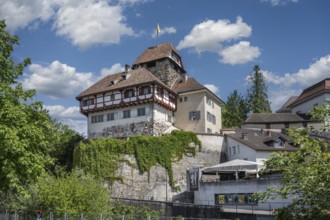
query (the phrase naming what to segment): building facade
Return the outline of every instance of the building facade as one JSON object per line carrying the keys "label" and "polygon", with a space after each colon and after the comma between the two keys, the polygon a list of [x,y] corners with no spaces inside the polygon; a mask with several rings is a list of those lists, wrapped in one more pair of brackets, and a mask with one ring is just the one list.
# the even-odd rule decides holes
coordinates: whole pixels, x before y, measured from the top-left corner
{"label": "building facade", "polygon": [[300,148],[293,146],[291,138],[284,134],[279,132],[274,132],[261,130],[245,129],[237,129],[235,133],[231,134],[225,134],[224,140],[227,151],[227,155],[228,161],[238,159],[257,162],[257,163],[262,164],[269,158],[270,154],[274,152],[289,151],[296,151]]}
{"label": "building facade", "polygon": [[198,133],[218,133],[221,128],[221,108],[222,100],[205,87],[200,84],[194,79],[188,77],[185,70],[180,56],[174,47],[169,43],[164,43],[147,49],[140,55],[130,69],[128,65],[125,66],[125,71],[105,77],[79,94],[76,98],[80,103],[80,112],[86,116],[88,121],[88,138],[123,137],[145,135],[159,136],[173,129],[181,129],[187,131],[192,131]]}

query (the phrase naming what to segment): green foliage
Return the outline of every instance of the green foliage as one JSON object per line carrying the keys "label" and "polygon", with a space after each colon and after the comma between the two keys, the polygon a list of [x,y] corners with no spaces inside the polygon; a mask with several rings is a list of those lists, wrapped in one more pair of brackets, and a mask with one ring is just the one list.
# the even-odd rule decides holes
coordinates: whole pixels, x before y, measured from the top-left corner
{"label": "green foliage", "polygon": [[[292,198],[292,205],[278,211],[278,219],[330,219],[330,160],[329,143],[325,142],[326,139],[322,139],[310,136],[311,132],[307,129],[303,130],[288,130],[289,134],[297,145],[302,147],[296,152],[287,152],[274,154],[274,156],[265,162],[268,170],[280,170],[283,174],[282,183],[282,187],[272,187],[268,189],[266,193],[261,193],[258,195],[260,199],[264,200],[268,198],[273,198],[277,197],[286,198]],[[329,113],[330,109],[323,108],[323,110]],[[314,115],[314,117],[318,117],[318,115]]]}
{"label": "green foliage", "polygon": [[322,130],[329,131],[330,129],[330,102],[328,101],[327,101],[321,106],[315,106],[314,109],[309,112],[310,115],[312,115],[312,119],[319,120],[317,121],[323,122],[324,129]]}
{"label": "green foliage", "polygon": [[30,102],[35,94],[33,90],[24,91],[21,84],[17,82],[17,78],[23,73],[23,69],[31,62],[28,58],[21,63],[16,65],[10,56],[14,45],[18,43],[18,38],[10,36],[5,30],[6,26],[4,21],[0,21],[0,153],[0,190],[11,190],[18,193],[26,193],[25,189],[28,184],[34,182],[44,171],[45,165],[50,164],[52,160],[48,154],[48,146],[50,138],[52,135],[52,124],[47,113],[43,108],[41,102]]}
{"label": "green foliage", "polygon": [[[82,143],[74,150],[74,165],[87,171],[88,172],[111,182],[118,180],[122,180],[121,176],[116,176],[116,172],[121,162],[125,162],[132,166],[136,166],[140,173],[146,173],[150,174],[150,169],[152,166],[159,165],[163,167],[167,170],[169,178],[169,183],[172,188],[176,189],[173,178],[172,162],[182,159],[183,155],[188,155],[195,156],[196,152],[195,146],[198,145],[200,151],[201,144],[196,135],[192,132],[174,131],[170,134],[167,134],[161,137],[143,136],[130,137],[127,141],[112,139],[105,139],[91,140],[87,143]],[[131,155],[135,157],[136,165],[130,163],[124,159],[124,155]]]}
{"label": "green foliage", "polygon": [[55,160],[53,165],[48,168],[49,171],[55,173],[55,174],[63,170],[67,172],[71,171],[73,167],[73,155],[74,147],[78,145],[83,139],[83,137],[75,131],[71,129],[66,125],[61,125],[63,124],[53,121],[53,137],[51,142],[49,146],[50,150],[49,154]]}
{"label": "green foliage", "polygon": [[229,96],[227,101],[223,108],[223,114],[222,112],[223,118],[223,124],[224,128],[231,128],[237,126],[239,126],[245,121],[248,110],[247,104],[242,96],[237,93],[239,92],[235,89]]}
{"label": "green foliage", "polygon": [[40,178],[34,195],[35,197],[34,209],[41,209],[47,212],[62,213],[67,213],[71,214],[82,213],[86,214],[93,213],[104,213],[110,210],[109,203],[110,205],[109,197],[109,193],[106,188],[102,186],[102,182],[90,175],[86,175],[81,171],[76,170],[71,173],[60,177],[48,176]]}
{"label": "green foliage", "polygon": [[265,79],[262,72],[260,72],[260,69],[258,65],[255,65],[253,69],[255,71],[250,75],[249,80],[249,82],[251,86],[249,90],[248,89],[247,100],[247,104],[248,102],[250,112],[257,113],[271,113],[270,102],[269,104],[267,93],[267,87],[265,83]]}

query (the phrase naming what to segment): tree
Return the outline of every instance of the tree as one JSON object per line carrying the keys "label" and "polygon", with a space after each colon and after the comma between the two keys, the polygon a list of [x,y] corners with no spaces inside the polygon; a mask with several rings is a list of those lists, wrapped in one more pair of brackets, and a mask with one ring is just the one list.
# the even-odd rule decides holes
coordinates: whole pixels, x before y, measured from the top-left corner
{"label": "tree", "polygon": [[[313,136],[313,130],[309,128],[302,130],[289,130],[288,133],[294,139],[295,144],[302,147],[296,152],[275,153],[273,157],[266,161],[266,167],[270,170],[278,170],[282,172],[283,176],[281,180],[282,185],[279,187],[272,187],[268,189],[266,193],[262,193],[258,195],[260,199],[279,197],[292,199],[292,204],[282,209],[278,210],[278,219],[330,219],[330,163],[329,140]],[[320,112],[324,115],[330,115],[330,109],[323,106],[311,111],[314,118],[320,118]]]}
{"label": "tree", "polygon": [[85,138],[84,137],[68,127],[68,126],[55,121],[53,121],[53,125],[55,136],[54,134],[54,139],[51,144],[52,144],[50,153],[51,157],[55,160],[53,165],[47,169],[51,172],[55,174],[62,170],[69,172],[72,170],[73,166],[73,153],[74,149],[79,143],[81,141]]}
{"label": "tree", "polygon": [[248,111],[246,103],[244,99],[241,95],[239,95],[237,90],[234,90],[229,96],[227,101],[224,106],[223,111],[223,125],[225,128],[229,128],[237,126],[240,126],[245,119]]}
{"label": "tree", "polygon": [[59,177],[49,176],[45,176],[40,179],[35,189],[34,198],[33,209],[41,209],[48,212],[54,212],[58,214],[67,213],[74,214],[78,214],[82,213],[86,214],[103,213],[108,213],[110,206],[109,193],[107,189],[102,186],[102,182],[93,176],[84,174],[83,170],[76,170],[71,173],[65,174]]}
{"label": "tree", "polygon": [[23,73],[24,68],[30,63],[30,59],[25,59],[22,63],[16,64],[11,57],[14,45],[18,44],[18,37],[12,37],[6,30],[6,25],[4,21],[0,21],[0,180],[0,190],[5,191],[11,191],[15,193],[26,193],[26,189],[27,185],[35,181],[45,170],[45,165],[50,164],[52,160],[48,153],[50,141],[53,136],[52,124],[48,114],[43,108],[42,103],[32,101],[35,94],[34,90],[23,91],[21,83],[17,82],[17,78]]}
{"label": "tree", "polygon": [[258,65],[255,65],[253,69],[254,72],[249,76],[249,83],[251,86],[247,93],[247,101],[249,108],[250,112],[257,113],[271,113],[270,102],[269,104],[267,93],[267,87],[265,83],[265,79]]}

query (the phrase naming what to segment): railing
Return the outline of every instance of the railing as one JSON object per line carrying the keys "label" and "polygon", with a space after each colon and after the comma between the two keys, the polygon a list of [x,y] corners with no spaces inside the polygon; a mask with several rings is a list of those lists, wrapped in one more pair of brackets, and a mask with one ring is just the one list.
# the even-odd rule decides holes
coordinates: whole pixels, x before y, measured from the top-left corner
{"label": "railing", "polygon": [[[4,212],[0,212],[0,220],[134,220],[138,219],[149,220],[186,220],[205,220],[205,218],[195,218],[176,216],[177,217],[171,216],[151,216],[147,215],[143,216],[137,215],[126,215],[100,214],[82,214],[84,213],[76,214],[70,214],[66,213],[58,214],[52,212],[48,213],[44,213],[41,218],[37,218],[33,213],[25,212],[20,212],[16,211],[12,212],[6,211]],[[215,220],[215,218],[207,218],[209,220]],[[216,218],[218,220],[220,218]],[[221,219],[224,220],[226,219]]]}

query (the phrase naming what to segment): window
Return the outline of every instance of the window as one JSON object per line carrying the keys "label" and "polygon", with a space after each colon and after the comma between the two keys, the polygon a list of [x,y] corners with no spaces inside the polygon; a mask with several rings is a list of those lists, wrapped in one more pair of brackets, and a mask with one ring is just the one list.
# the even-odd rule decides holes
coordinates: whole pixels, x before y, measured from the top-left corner
{"label": "window", "polygon": [[212,123],[215,124],[216,124],[216,119],[215,115],[214,115],[209,112],[207,112],[207,121]]}
{"label": "window", "polygon": [[138,108],[137,110],[137,114],[138,116],[142,116],[146,115],[146,109],[144,108]]}
{"label": "window", "polygon": [[240,193],[238,194],[215,194],[215,203],[216,205],[227,204],[255,204],[258,202],[252,199],[254,198],[252,197],[253,193],[248,193],[242,194],[244,193]]}
{"label": "window", "polygon": [[266,129],[270,129],[270,123],[266,123]]}
{"label": "window", "polygon": [[275,140],[274,143],[274,147],[277,148],[283,148],[284,146],[284,142],[280,139],[279,138]]}
{"label": "window", "polygon": [[191,111],[193,112],[189,112],[189,120],[199,120],[200,118],[200,112],[198,111]]}
{"label": "window", "polygon": [[184,97],[184,102],[188,101],[187,100],[187,97]]}
{"label": "window", "polygon": [[284,126],[285,128],[289,128],[289,123],[285,123]]}
{"label": "window", "polygon": [[123,118],[130,118],[130,112],[131,114],[130,110],[124,110],[123,113]]}
{"label": "window", "polygon": [[144,86],[140,87],[139,91],[139,95],[146,95],[151,93],[151,87],[149,86]]}
{"label": "window", "polygon": [[115,120],[115,113],[111,113],[107,114],[107,121],[110,121]]}
{"label": "window", "polygon": [[128,98],[136,96],[135,95],[135,91],[132,89],[128,90],[125,90],[124,93],[124,98]]}
{"label": "window", "polygon": [[83,100],[82,103],[83,107],[84,106],[94,105],[94,99],[86,99],[88,100]]}
{"label": "window", "polygon": [[183,101],[182,97],[180,97],[179,100],[181,103]]}
{"label": "window", "polygon": [[151,62],[147,63],[147,68],[156,67],[156,61]]}
{"label": "window", "polygon": [[172,116],[168,114],[166,114],[166,116],[165,121],[173,123],[172,122]]}
{"label": "window", "polygon": [[157,87],[156,91],[159,96],[163,96],[163,89],[159,87]]}
{"label": "window", "polygon": [[91,123],[96,123],[103,122],[103,115],[98,115],[96,116],[92,116],[91,119]]}
{"label": "window", "polygon": [[236,153],[236,147],[234,146],[232,147],[233,151],[233,155],[237,154]]}
{"label": "window", "polygon": [[237,154],[241,153],[240,152],[240,145],[238,145],[237,148]]}
{"label": "window", "polygon": [[212,118],[211,120],[211,113],[207,111],[207,121],[210,122],[211,122]]}

